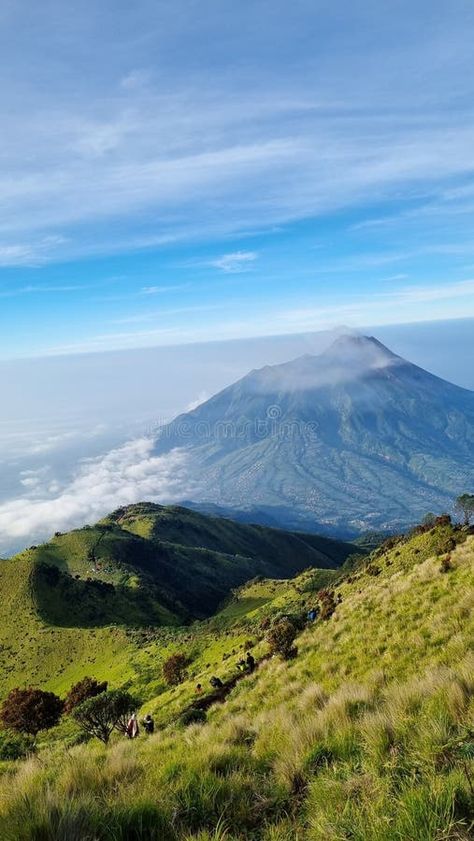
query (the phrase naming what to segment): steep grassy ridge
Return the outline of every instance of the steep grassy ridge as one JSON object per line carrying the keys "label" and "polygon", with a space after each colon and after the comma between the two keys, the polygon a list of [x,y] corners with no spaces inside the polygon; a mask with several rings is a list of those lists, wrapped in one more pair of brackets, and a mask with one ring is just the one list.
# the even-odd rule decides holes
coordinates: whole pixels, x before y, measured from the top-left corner
{"label": "steep grassy ridge", "polygon": [[[474,816],[474,727],[473,588],[474,536],[442,524],[374,554],[349,574],[307,572],[290,582],[255,581],[240,590],[218,616],[175,633],[159,642],[151,637],[142,646],[136,664],[147,700],[143,710],[153,710],[161,727],[155,736],[130,743],[119,739],[107,750],[96,744],[79,745],[65,751],[59,741],[16,769],[7,766],[8,784],[0,788],[0,836],[7,841],[32,838],[53,841],[77,839],[156,841],[391,841],[466,841],[471,838]],[[263,660],[255,673],[240,680],[225,702],[210,708],[206,724],[184,728],[176,723],[176,715],[190,703],[197,678],[205,685],[218,666],[223,680],[235,674],[235,656],[246,639],[253,639],[255,653],[263,658],[267,650],[262,623],[280,613],[303,613],[316,602],[318,588],[329,579],[338,605],[330,619],[310,624],[297,639],[298,656],[291,661]],[[184,648],[191,656],[189,679],[176,689],[165,689],[145,679],[146,666],[155,671],[157,655]]]}

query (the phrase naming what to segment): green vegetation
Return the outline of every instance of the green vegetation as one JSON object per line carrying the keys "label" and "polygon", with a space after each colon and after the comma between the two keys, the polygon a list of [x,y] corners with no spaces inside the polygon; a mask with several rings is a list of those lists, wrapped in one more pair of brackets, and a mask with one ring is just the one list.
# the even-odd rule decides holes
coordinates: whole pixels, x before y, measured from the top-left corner
{"label": "green vegetation", "polygon": [[115,729],[124,735],[129,717],[139,705],[139,700],[123,690],[117,690],[109,691],[105,690],[85,700],[74,708],[72,712],[73,717],[80,727],[88,736],[95,737],[105,744],[109,742],[111,733]]}
{"label": "green vegetation", "polygon": [[25,689],[16,688],[12,690],[4,700],[0,712],[0,719],[5,728],[36,737],[41,730],[47,730],[57,725],[62,714],[64,705],[60,698],[53,693],[30,687]]}
{"label": "green vegetation", "polygon": [[108,685],[106,681],[100,682],[87,676],[72,687],[67,695],[64,705],[64,712],[68,714],[85,701],[95,697],[100,694],[107,691]]}
{"label": "green vegetation", "polygon": [[[129,699],[121,718],[107,717],[111,744],[83,740],[96,732],[79,728],[72,715],[39,739],[36,753],[25,760],[4,757],[0,807],[0,838],[12,841],[302,841],[468,841],[474,828],[474,658],[473,587],[474,537],[468,527],[452,526],[447,517],[424,523],[406,537],[393,537],[367,555],[351,558],[341,570],[306,570],[289,581],[257,577],[237,588],[219,613],[186,626],[115,629],[125,641],[127,655],[120,675],[109,647],[92,671],[89,663],[76,668],[79,680],[89,673],[113,686],[75,708],[97,717],[97,705],[108,708],[116,690],[143,698],[138,718],[151,711],[157,725],[155,734],[129,741],[118,730],[139,702]],[[163,680],[163,665],[177,655],[187,659],[178,683]],[[269,638],[277,627],[288,651],[297,645],[297,656],[270,656]],[[246,650],[251,650],[258,664],[253,673],[238,673],[236,666]],[[219,675],[224,688],[211,691],[210,678]]]}
{"label": "green vegetation", "polygon": [[474,515],[474,495],[466,493],[464,493],[457,498],[455,502],[455,508],[456,512],[461,514],[464,520],[464,524],[468,526],[470,522]]}
{"label": "green vegetation", "polygon": [[[222,518],[206,516],[178,507],[167,507],[145,503],[120,509],[93,527],[88,526],[65,534],[57,533],[48,543],[25,551],[0,565],[0,697],[16,686],[36,685],[63,695],[88,673],[113,685],[141,682],[136,672],[142,668],[141,648],[150,639],[159,653],[173,636],[171,629],[212,614],[232,590],[257,574],[285,578],[310,566],[339,567],[353,549],[352,545],[313,536],[238,524]],[[145,684],[149,682],[150,666],[143,664]],[[162,658],[160,654],[153,673],[160,674]]]}

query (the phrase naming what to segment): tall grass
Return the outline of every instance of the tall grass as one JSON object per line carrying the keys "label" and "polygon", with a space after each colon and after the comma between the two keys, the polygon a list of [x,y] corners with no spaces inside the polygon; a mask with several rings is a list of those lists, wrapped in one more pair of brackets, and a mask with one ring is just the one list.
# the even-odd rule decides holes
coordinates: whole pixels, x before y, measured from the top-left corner
{"label": "tall grass", "polygon": [[428,672],[423,678],[383,688],[349,685],[328,696],[316,685],[308,686],[290,710],[284,703],[261,711],[257,717],[245,717],[240,713],[224,717],[221,710],[208,725],[191,727],[178,733],[163,732],[142,743],[119,742],[106,749],[101,746],[80,745],[53,757],[46,753],[5,774],[0,789],[0,837],[6,841],[126,841],[231,841],[237,839],[332,841],[437,841],[468,838],[474,821],[474,803],[463,764],[446,747],[454,742],[468,738],[474,709],[473,660],[451,670],[444,668]]}
{"label": "tall grass", "polygon": [[[288,663],[272,658],[238,684],[225,703],[210,709],[207,723],[184,728],[169,724],[152,737],[130,742],[117,740],[107,748],[97,743],[53,746],[40,751],[36,758],[3,766],[0,790],[0,841],[457,841],[467,841],[473,834],[474,724],[474,661],[470,617],[472,581],[472,549],[463,545],[453,555],[454,571],[440,575],[439,560],[409,546],[395,557],[380,558],[381,573],[377,578],[358,572],[353,583],[341,582],[342,601],[330,621],[307,629],[298,640],[299,657]],[[173,696],[175,705],[188,701],[193,685],[183,685]],[[164,723],[169,698],[164,694],[156,699]],[[426,534],[415,539],[422,549]],[[225,651],[225,637],[215,642]]]}

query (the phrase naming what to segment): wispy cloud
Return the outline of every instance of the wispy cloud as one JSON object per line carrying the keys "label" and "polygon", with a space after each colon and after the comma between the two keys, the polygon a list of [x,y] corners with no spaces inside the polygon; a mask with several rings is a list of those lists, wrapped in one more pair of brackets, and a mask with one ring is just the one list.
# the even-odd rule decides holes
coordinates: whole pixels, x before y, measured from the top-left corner
{"label": "wispy cloud", "polygon": [[132,91],[139,89],[143,89],[151,80],[153,75],[151,69],[141,68],[135,68],[127,73],[120,81],[120,87],[125,90]]}
{"label": "wispy cloud", "polygon": [[190,284],[174,284],[172,285],[156,285],[146,286],[141,288],[140,293],[146,295],[154,295],[171,292],[179,291],[189,287]]}
{"label": "wispy cloud", "polygon": [[[377,292],[369,291],[333,296],[301,296],[297,300],[254,303],[251,312],[242,313],[242,307],[229,307],[222,303],[191,306],[170,310],[168,314],[205,312],[206,318],[191,322],[185,327],[180,323],[170,323],[160,321],[167,311],[139,313],[116,320],[116,324],[151,324],[147,329],[102,333],[78,342],[52,347],[48,354],[57,355],[159,345],[166,346],[201,342],[286,334],[335,328],[343,323],[355,328],[368,324],[384,325],[464,317],[474,308],[474,280],[467,279],[434,284],[398,286],[392,289],[383,288]],[[218,318],[212,318],[213,311],[219,312]]]}
{"label": "wispy cloud", "polygon": [[222,255],[215,259],[209,261],[209,265],[214,267],[226,273],[232,274],[236,274],[248,271],[250,270],[251,266],[258,258],[258,254],[253,251],[238,251]]}
{"label": "wispy cloud", "polygon": [[[69,240],[57,253],[51,248],[46,259],[123,250],[125,240],[136,248],[154,247],[177,235],[189,241],[197,237],[222,237],[320,215],[374,200],[442,196],[453,205],[466,198],[466,187],[451,185],[452,179],[470,178],[474,165],[474,125],[470,109],[471,21],[442,12],[436,22],[427,23],[428,2],[422,1],[412,15],[410,33],[403,28],[404,15],[376,13],[368,2],[350,9],[352,31],[372,34],[363,52],[345,50],[339,42],[340,20],[337,9],[301,3],[295,12],[280,0],[270,21],[266,4],[260,0],[244,13],[238,4],[231,9],[231,24],[206,2],[200,21],[183,12],[187,4],[178,0],[173,20],[164,5],[141,0],[137,10],[127,16],[129,29],[111,30],[105,10],[87,0],[75,14],[75,26],[71,28],[61,6],[53,1],[54,17],[33,15],[30,31],[36,35],[26,43],[29,68],[37,68],[39,44],[47,44],[48,61],[42,63],[41,84],[33,70],[27,74],[12,47],[28,2],[20,0],[5,23],[4,59],[11,69],[2,91],[6,103],[0,147],[0,223],[5,264],[26,264],[31,256],[6,241],[16,233],[47,235],[59,229]],[[288,61],[276,61],[273,46],[282,39]],[[441,19],[446,43],[456,44],[455,56],[440,47]],[[423,23],[423,40],[412,37],[418,21]],[[226,50],[216,49],[225,38]]]}
{"label": "wispy cloud", "polygon": [[82,291],[88,288],[86,285],[72,284],[70,285],[57,285],[53,286],[41,285],[33,285],[4,290],[0,290],[0,298],[13,298],[25,295],[52,295],[73,292]]}
{"label": "wispy cloud", "polygon": [[55,257],[59,248],[67,243],[68,239],[60,235],[49,235],[29,242],[15,243],[7,243],[0,244],[0,266],[37,266],[48,262]]}

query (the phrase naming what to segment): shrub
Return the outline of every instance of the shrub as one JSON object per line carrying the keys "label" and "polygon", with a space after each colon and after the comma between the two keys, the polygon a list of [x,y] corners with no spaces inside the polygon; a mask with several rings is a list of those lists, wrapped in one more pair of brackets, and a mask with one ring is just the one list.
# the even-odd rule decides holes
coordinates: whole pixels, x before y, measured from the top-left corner
{"label": "shrub", "polygon": [[320,612],[320,618],[323,620],[328,620],[332,616],[336,609],[337,605],[334,594],[332,591],[325,589],[326,590],[321,590],[318,596],[321,605]]}
{"label": "shrub", "polygon": [[64,711],[68,714],[77,706],[88,699],[96,696],[106,691],[108,686],[107,681],[99,682],[95,679],[90,677],[85,677],[80,681],[72,686],[66,698],[64,706]]}
{"label": "shrub", "polygon": [[443,557],[441,561],[440,568],[440,572],[442,573],[446,573],[452,570],[451,555],[446,555],[448,556]]}
{"label": "shrub", "polygon": [[170,656],[163,665],[163,676],[167,684],[171,686],[176,686],[184,681],[186,674],[186,669],[189,663],[189,659],[183,653],[177,653]]}
{"label": "shrub", "polygon": [[63,701],[53,693],[30,687],[25,689],[16,688],[12,690],[4,701],[0,711],[0,718],[6,728],[29,734],[35,738],[39,731],[49,729],[59,722],[63,709]]}
{"label": "shrub", "polygon": [[293,644],[297,634],[297,630],[294,624],[287,618],[283,618],[274,625],[267,636],[267,640],[270,649],[270,653],[274,655],[277,654],[281,656],[285,659],[289,659],[296,654],[296,650]]}
{"label": "shrub", "polygon": [[15,760],[24,758],[35,750],[34,741],[32,737],[26,734],[17,733],[10,731],[0,731],[0,760]]}
{"label": "shrub", "polygon": [[124,732],[130,715],[140,706],[140,701],[123,690],[115,690],[102,692],[94,697],[88,699],[73,709],[72,715],[84,732],[90,736],[95,737],[107,744],[114,729]]}

